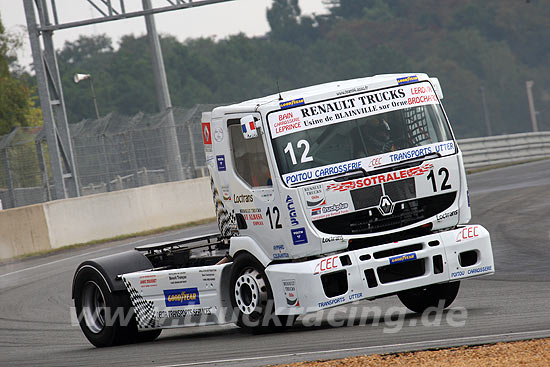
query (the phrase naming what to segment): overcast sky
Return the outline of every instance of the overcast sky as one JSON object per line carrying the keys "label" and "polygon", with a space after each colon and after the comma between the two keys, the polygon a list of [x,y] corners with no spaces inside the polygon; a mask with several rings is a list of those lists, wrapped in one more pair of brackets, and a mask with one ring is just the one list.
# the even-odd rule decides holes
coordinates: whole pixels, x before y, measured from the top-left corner
{"label": "overcast sky", "polygon": [[[209,37],[213,36],[219,39],[242,32],[249,36],[263,35],[270,29],[266,17],[266,9],[271,6],[272,0],[235,0],[229,2],[204,6],[193,9],[186,9],[156,14],[155,18],[158,32],[173,35],[182,41],[188,38]],[[75,41],[81,34],[92,35],[105,33],[113,39],[115,47],[122,35],[130,34],[141,35],[146,33],[145,24],[143,17],[137,17],[131,19],[115,21],[57,31],[54,34],[54,44],[57,49],[61,49],[66,41]],[[24,47],[18,54],[19,64],[28,65],[32,60],[28,36],[26,32],[26,22],[22,0],[0,0],[0,15],[4,26],[8,32],[24,32]],[[55,0],[59,22],[64,23],[102,16],[85,0]],[[326,9],[321,0],[298,0],[303,14],[317,14],[326,13]],[[124,0],[126,12],[141,10],[142,0]],[[170,5],[167,0],[152,0],[153,6],[157,7]],[[119,0],[113,0],[112,4],[118,8]],[[97,4],[101,4],[101,0],[92,0]],[[48,5],[52,0],[47,0]]]}

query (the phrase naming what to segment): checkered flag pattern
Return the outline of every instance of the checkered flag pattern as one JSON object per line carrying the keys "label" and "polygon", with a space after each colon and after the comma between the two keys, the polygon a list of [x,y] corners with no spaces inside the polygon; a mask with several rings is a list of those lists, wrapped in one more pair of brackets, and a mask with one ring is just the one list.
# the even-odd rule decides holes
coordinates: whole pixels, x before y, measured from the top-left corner
{"label": "checkered flag pattern", "polygon": [[147,300],[143,298],[135,288],[131,284],[126,278],[122,278],[130,295],[130,299],[135,311],[136,319],[138,326],[138,328],[142,329],[153,328],[157,328],[158,326],[156,322],[154,306],[153,302]]}

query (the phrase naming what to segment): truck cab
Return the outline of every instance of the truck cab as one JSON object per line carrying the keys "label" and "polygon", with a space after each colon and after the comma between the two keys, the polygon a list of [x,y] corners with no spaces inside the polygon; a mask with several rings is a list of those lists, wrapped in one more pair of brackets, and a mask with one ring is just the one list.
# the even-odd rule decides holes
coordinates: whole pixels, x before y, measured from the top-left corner
{"label": "truck cab", "polygon": [[274,261],[287,261],[352,249],[363,248],[451,228],[467,223],[471,218],[466,178],[461,154],[440,101],[443,97],[438,80],[423,74],[399,74],[378,76],[331,83],[295,90],[216,109],[203,115],[202,127],[207,161],[212,179],[220,232],[231,238],[231,255],[241,251],[251,252],[265,266]]}

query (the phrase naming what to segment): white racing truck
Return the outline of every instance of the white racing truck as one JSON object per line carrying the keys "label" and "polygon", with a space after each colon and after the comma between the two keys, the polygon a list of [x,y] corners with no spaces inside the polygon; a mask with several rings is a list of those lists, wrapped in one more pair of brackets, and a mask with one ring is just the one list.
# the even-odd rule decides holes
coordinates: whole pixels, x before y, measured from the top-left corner
{"label": "white racing truck", "polygon": [[210,173],[219,233],[138,247],[134,250],[84,262],[78,267],[73,280],[73,296],[81,328],[91,343],[98,347],[155,339],[163,328],[236,322],[239,326],[263,330],[291,325],[297,316],[356,301],[396,295],[407,308],[419,313],[433,306],[449,306],[457,296],[460,280],[495,273],[489,233],[480,225],[468,225],[471,216],[466,177],[462,157],[440,101],[443,96],[438,80],[423,74],[395,74],[335,82],[299,89],[216,109],[203,115],[202,129],[206,158]]}

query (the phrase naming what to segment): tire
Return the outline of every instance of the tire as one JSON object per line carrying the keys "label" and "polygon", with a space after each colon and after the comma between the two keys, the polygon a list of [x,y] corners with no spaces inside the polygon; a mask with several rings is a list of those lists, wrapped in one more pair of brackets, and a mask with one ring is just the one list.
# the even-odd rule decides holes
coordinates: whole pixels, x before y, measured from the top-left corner
{"label": "tire", "polygon": [[459,281],[454,282],[431,285],[424,287],[404,291],[397,293],[398,297],[405,307],[414,312],[418,313],[422,313],[427,309],[431,307],[438,307],[441,299],[444,301],[443,308],[449,307],[457,297],[460,285]]}
{"label": "tire", "polygon": [[137,332],[133,341],[137,343],[148,342],[154,341],[160,335],[162,331],[162,329],[156,329],[154,330],[145,331],[141,332]]}
{"label": "tire", "polygon": [[241,327],[257,333],[280,331],[292,326],[296,317],[293,315],[282,315],[276,316],[274,313],[274,306],[272,290],[264,270],[262,264],[251,255],[246,252],[237,256],[233,262],[231,269],[230,282],[230,293],[231,303],[235,312],[237,313],[237,320],[236,324]]}
{"label": "tire", "polygon": [[96,347],[106,347],[137,342],[152,341],[160,335],[161,330],[154,330],[142,332],[138,332],[134,312],[127,293],[120,291],[111,293],[104,278],[97,269],[90,267],[79,269],[75,278],[75,288],[74,298],[76,311],[80,326],[87,339]]}

